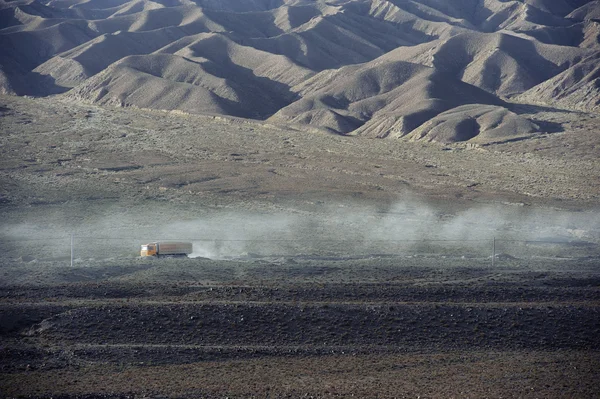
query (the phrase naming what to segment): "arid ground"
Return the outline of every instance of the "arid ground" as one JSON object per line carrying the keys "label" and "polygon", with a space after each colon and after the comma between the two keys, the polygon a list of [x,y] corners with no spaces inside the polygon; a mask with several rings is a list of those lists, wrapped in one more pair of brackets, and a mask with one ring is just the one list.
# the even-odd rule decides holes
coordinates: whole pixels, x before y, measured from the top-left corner
{"label": "arid ground", "polygon": [[[84,105],[63,99],[37,99],[5,96],[1,98],[1,177],[0,360],[0,391],[4,397],[114,398],[121,397],[223,397],[588,398],[600,396],[600,253],[598,115],[531,107],[531,114],[560,126],[561,131],[538,138],[490,145],[440,144],[340,136],[239,119]],[[138,259],[139,244],[156,239],[193,240],[195,259]],[[71,266],[71,233],[74,253]]]}

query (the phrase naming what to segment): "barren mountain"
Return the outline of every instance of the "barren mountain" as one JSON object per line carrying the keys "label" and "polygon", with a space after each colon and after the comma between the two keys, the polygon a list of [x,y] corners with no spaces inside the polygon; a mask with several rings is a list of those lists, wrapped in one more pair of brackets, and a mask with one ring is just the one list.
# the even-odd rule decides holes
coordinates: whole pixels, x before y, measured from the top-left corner
{"label": "barren mountain", "polygon": [[[201,114],[220,114],[306,125],[337,133],[375,137],[402,137],[440,141],[498,141],[527,136],[540,130],[536,122],[519,115],[506,101],[534,102],[567,109],[596,110],[600,101],[596,61],[600,52],[600,2],[576,0],[464,0],[452,2],[440,0],[194,0],[0,0],[0,93],[41,96],[56,95],[92,103],[183,111]],[[481,119],[501,121],[491,125]],[[468,124],[467,132],[458,133]]]}
{"label": "barren mountain", "polygon": [[112,64],[106,69],[74,88],[69,95],[105,104],[131,105],[148,108],[173,109],[194,112],[200,108],[205,113],[225,114],[253,118],[259,118],[271,114],[295,97],[288,87],[313,73],[280,56],[238,45],[220,34],[201,34],[183,38],[152,54],[144,56],[128,56]]}
{"label": "barren mountain", "polygon": [[[313,116],[317,116],[317,125],[341,133],[351,133],[347,130],[340,130],[346,127],[359,128],[363,123],[377,121],[381,116],[388,117],[392,116],[403,122],[394,124],[395,135],[403,136],[441,112],[466,103],[501,104],[500,100],[480,89],[440,73],[436,69],[417,64],[400,61],[383,61],[378,59],[370,63],[342,68],[336,72],[325,71],[295,88],[302,98],[274,115],[270,120],[313,124]],[[341,116],[346,122],[341,124],[339,118],[320,118],[324,109]],[[389,131],[377,131],[378,136],[389,136]],[[359,134],[375,133],[375,128],[367,131],[361,129]]]}
{"label": "barren mountain", "polygon": [[545,81],[520,95],[519,100],[533,103],[537,102],[550,103],[563,108],[573,108],[581,110],[590,110],[596,112],[600,109],[600,52],[597,52],[577,63],[572,67],[566,70],[552,78]]}
{"label": "barren mountain", "polygon": [[481,143],[488,143],[497,140],[507,140],[525,137],[539,131],[539,127],[530,121],[515,114],[502,107],[475,105],[465,105],[440,114],[430,120],[411,132],[409,138],[415,140],[423,140],[447,143],[472,140]]}

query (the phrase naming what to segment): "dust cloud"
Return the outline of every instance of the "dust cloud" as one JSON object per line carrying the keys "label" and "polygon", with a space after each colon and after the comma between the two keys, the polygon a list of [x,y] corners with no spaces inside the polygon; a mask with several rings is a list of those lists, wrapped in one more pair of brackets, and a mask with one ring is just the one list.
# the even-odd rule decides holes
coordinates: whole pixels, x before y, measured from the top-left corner
{"label": "dust cloud", "polygon": [[259,255],[277,255],[286,256],[302,254],[341,255],[394,253],[400,251],[413,253],[425,244],[438,247],[474,248],[477,252],[482,247],[488,248],[492,240],[519,241],[538,241],[542,243],[577,243],[586,242],[598,244],[600,240],[600,214],[588,212],[571,212],[510,206],[482,206],[450,214],[416,201],[403,201],[385,210],[374,208],[329,205],[317,213],[297,214],[254,214],[235,212],[220,213],[206,218],[168,224],[163,230],[168,238],[180,237],[194,242],[194,252],[191,256],[215,259]]}
{"label": "dust cloud", "polygon": [[327,255],[340,256],[379,254],[457,253],[488,254],[491,240],[540,241],[547,243],[586,243],[597,247],[600,242],[600,214],[596,212],[576,212],[511,205],[484,205],[454,212],[442,211],[421,201],[409,199],[384,208],[334,204],[324,205],[313,211],[290,210],[275,212],[254,212],[217,209],[209,210],[203,209],[199,215],[188,209],[181,213],[174,208],[120,208],[87,213],[65,212],[30,215],[20,222],[4,222],[0,234],[0,244],[9,256],[15,258],[22,256],[45,259],[70,257],[70,238],[73,233],[75,258],[80,259],[133,258],[139,255],[140,244],[162,240],[191,241],[194,245],[193,257],[216,259],[269,256]]}

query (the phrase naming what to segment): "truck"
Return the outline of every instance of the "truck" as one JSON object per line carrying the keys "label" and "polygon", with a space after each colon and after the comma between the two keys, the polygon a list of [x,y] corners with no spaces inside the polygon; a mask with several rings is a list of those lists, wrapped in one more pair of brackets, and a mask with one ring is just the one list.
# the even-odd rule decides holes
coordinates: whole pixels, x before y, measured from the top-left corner
{"label": "truck", "polygon": [[186,257],[193,252],[193,246],[191,242],[154,242],[146,244],[141,244],[141,250],[140,255],[143,257]]}

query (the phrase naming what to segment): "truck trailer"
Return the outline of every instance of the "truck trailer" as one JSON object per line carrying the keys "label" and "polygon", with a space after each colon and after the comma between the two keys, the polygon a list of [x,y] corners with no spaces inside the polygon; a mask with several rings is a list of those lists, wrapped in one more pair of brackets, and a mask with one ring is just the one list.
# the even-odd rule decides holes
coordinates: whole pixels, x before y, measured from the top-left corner
{"label": "truck trailer", "polygon": [[174,257],[179,257],[177,256],[186,257],[193,252],[193,246],[191,242],[154,242],[150,243],[141,245],[141,250],[140,255],[143,257],[167,257],[165,256]]}

